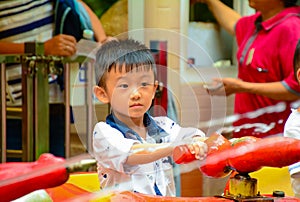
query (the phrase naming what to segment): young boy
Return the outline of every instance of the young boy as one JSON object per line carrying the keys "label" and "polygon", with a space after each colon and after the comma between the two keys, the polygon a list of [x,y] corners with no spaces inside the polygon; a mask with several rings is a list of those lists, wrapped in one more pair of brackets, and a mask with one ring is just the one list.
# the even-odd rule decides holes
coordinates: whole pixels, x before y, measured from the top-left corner
{"label": "young boy", "polygon": [[[285,125],[284,132],[284,136],[296,138],[296,139],[300,139],[300,107],[299,105],[297,109],[292,109],[292,113],[290,115]],[[296,197],[300,198],[300,163],[296,163],[290,166],[289,165],[289,170],[291,177],[291,181],[292,187]],[[295,52],[293,66],[294,64],[294,74],[299,84],[300,84],[300,41],[299,39]]]}
{"label": "young boy", "polygon": [[104,103],[109,103],[111,107],[111,114],[107,115],[106,122],[100,122],[95,125],[93,136],[93,144],[94,156],[98,163],[98,173],[101,189],[108,188],[115,190],[129,190],[141,193],[147,194],[169,196],[175,196],[175,187],[173,177],[171,157],[174,146],[182,144],[188,144],[191,152],[195,154],[196,158],[201,160],[205,158],[207,151],[207,146],[203,141],[205,136],[203,132],[195,128],[182,128],[173,121],[166,117],[152,117],[147,113],[150,107],[155,94],[158,83],[156,79],[156,66],[150,50],[144,45],[134,40],[128,39],[127,40],[113,41],[108,42],[99,49],[96,55],[95,70],[97,86],[94,87],[94,93],[99,100]]}

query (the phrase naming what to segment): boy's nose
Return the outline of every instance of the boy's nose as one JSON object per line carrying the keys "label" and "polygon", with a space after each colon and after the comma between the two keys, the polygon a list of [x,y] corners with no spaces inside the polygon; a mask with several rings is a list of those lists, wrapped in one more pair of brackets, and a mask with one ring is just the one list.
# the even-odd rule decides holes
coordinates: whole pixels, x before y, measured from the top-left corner
{"label": "boy's nose", "polygon": [[140,88],[136,88],[132,90],[131,97],[133,99],[139,98],[141,95],[139,89]]}

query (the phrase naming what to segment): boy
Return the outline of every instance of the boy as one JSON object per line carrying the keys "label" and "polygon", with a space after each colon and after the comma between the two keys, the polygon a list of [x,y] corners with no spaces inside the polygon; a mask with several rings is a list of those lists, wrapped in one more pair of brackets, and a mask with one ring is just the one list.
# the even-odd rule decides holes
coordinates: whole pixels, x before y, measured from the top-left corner
{"label": "boy", "polygon": [[106,122],[100,122],[96,124],[93,134],[93,145],[94,155],[98,163],[98,172],[101,188],[110,188],[114,190],[129,190],[141,193],[147,194],[167,196],[175,196],[175,187],[173,178],[172,165],[170,159],[174,146],[189,143],[190,150],[200,160],[204,159],[207,153],[207,146],[203,141],[205,136],[203,132],[195,128],[182,128],[167,117],[152,117],[147,113],[153,100],[158,83],[156,79],[156,66],[150,50],[145,45],[130,39],[125,40],[107,42],[99,49],[96,55],[95,70],[97,86],[94,87],[94,92],[96,96],[101,102],[110,104],[111,108],[111,114],[107,115]]}
{"label": "boy", "polygon": [[[284,136],[291,137],[298,139],[300,139],[300,108],[299,105],[297,109],[292,109],[292,112],[289,117],[285,125],[284,132]],[[289,171],[290,171],[292,187],[296,197],[300,198],[300,163],[296,163],[290,166],[289,167]],[[293,64],[294,66],[294,75],[300,85],[300,41],[299,39],[294,56]]]}

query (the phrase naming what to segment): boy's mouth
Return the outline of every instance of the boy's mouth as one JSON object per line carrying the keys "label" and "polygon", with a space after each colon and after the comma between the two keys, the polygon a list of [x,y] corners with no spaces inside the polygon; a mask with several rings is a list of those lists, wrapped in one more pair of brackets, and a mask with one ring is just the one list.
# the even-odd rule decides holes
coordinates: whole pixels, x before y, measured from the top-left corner
{"label": "boy's mouth", "polygon": [[132,107],[138,107],[143,105],[139,103],[135,103],[129,106]]}

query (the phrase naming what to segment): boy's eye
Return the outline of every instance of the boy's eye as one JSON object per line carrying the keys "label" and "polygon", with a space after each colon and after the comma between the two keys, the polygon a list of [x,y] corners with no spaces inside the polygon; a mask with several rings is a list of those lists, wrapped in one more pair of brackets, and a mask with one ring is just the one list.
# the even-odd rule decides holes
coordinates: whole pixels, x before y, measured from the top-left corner
{"label": "boy's eye", "polygon": [[141,86],[149,86],[151,84],[147,82],[143,82],[142,81]]}
{"label": "boy's eye", "polygon": [[122,88],[128,88],[128,84],[120,84],[119,87]]}

